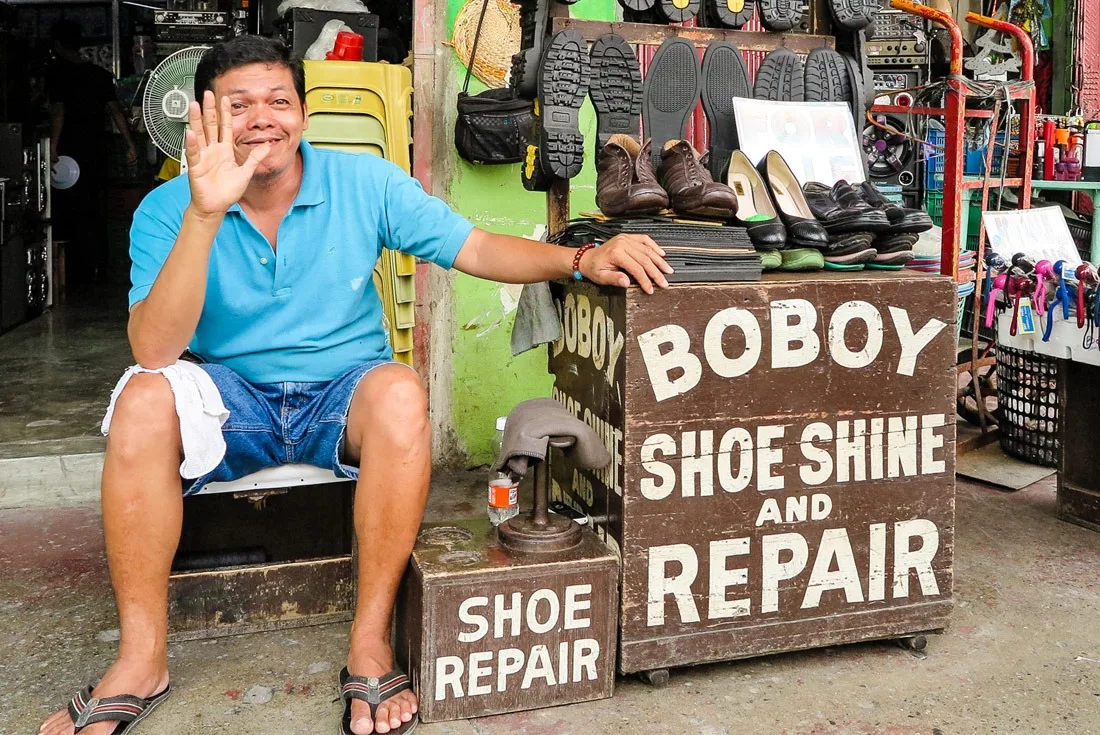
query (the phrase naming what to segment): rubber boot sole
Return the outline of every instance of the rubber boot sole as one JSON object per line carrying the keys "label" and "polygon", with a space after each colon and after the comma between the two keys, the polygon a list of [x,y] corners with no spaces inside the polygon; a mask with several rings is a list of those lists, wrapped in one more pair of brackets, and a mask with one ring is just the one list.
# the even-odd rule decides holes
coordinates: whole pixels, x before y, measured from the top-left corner
{"label": "rubber boot sole", "polygon": [[844,57],[833,49],[819,48],[811,51],[805,64],[804,87],[804,97],[806,101],[840,101],[852,104],[854,99],[850,69]]}
{"label": "rubber boot sole", "polygon": [[829,8],[832,18],[837,25],[846,30],[857,31],[871,24],[879,9],[878,0],[829,0]]}
{"label": "rubber boot sole", "polygon": [[708,26],[736,29],[740,29],[751,20],[757,0],[703,0],[703,15],[707,22]]}
{"label": "rubber boot sole", "polygon": [[733,151],[738,149],[738,144],[733,99],[752,97],[752,91],[745,62],[738,48],[730,42],[715,42],[708,47],[702,62],[702,102],[710,130],[710,152],[709,165],[711,174],[715,181],[721,181]]}
{"label": "rubber boot sole", "polygon": [[642,79],[639,63],[631,46],[617,34],[604,34],[594,43],[590,51],[591,84],[588,91],[597,115],[597,131],[596,152],[602,149],[612,135],[624,134],[636,139],[640,139],[640,117],[642,105]]}
{"label": "rubber boot sole", "polygon": [[553,176],[564,179],[574,178],[580,171],[583,163],[583,137],[579,128],[579,111],[588,92],[589,68],[587,45],[582,36],[575,31],[567,29],[558,32],[549,40],[539,68],[538,87],[540,126],[538,152],[543,171]]}
{"label": "rubber boot sole", "polygon": [[668,38],[659,48],[654,57],[644,82],[643,93],[643,127],[645,136],[651,140],[652,158],[654,170],[659,168],[662,149],[666,142],[683,138],[685,126],[698,101],[700,82],[699,64],[694,44],[680,38]]}
{"label": "rubber boot sole", "polygon": [[659,14],[668,22],[684,22],[695,18],[698,14],[701,8],[701,0],[657,0],[655,6]]}
{"label": "rubber boot sole", "polygon": [[620,6],[626,10],[637,12],[649,11],[654,5],[656,0],[618,0]]}
{"label": "rubber boot sole", "polygon": [[760,11],[760,22],[768,30],[774,32],[786,32],[803,22],[804,15],[803,4],[801,0],[758,0],[757,4]]}
{"label": "rubber boot sole", "polygon": [[780,48],[768,54],[759,67],[753,91],[753,97],[757,99],[780,101],[804,101],[804,71],[802,63],[794,52],[785,48]]}

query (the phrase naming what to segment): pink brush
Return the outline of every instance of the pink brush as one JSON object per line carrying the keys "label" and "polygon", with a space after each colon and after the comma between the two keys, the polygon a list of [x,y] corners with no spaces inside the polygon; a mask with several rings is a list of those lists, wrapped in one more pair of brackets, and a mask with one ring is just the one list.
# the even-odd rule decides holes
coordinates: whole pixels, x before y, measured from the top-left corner
{"label": "pink brush", "polygon": [[1046,284],[1047,278],[1057,283],[1054,266],[1049,260],[1041,260],[1036,263],[1036,284],[1034,294],[1034,307],[1036,312],[1039,316],[1043,316],[1046,310]]}

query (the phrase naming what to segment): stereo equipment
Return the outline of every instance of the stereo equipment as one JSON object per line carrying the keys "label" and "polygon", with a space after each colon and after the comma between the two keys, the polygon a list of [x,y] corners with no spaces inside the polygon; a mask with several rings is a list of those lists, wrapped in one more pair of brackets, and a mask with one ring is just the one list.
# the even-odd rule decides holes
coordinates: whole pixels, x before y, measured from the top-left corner
{"label": "stereo equipment", "polygon": [[[920,194],[920,158],[918,146],[903,136],[868,123],[863,130],[862,143],[866,155],[868,176],[875,183],[901,186],[906,200],[915,201]],[[911,67],[875,68],[872,74],[872,82],[876,96],[875,104],[906,107],[912,105],[914,94],[911,89],[923,83],[923,70]],[[909,116],[900,114],[877,112],[872,108],[871,116],[877,123],[898,131],[905,132]]]}
{"label": "stereo equipment", "polygon": [[50,203],[49,174],[49,138],[32,141],[32,145],[25,147],[23,125],[3,122],[0,126],[0,332],[13,328],[39,313],[47,306],[50,293],[50,253],[51,233],[48,220]]}
{"label": "stereo equipment", "polygon": [[881,9],[869,29],[865,48],[868,64],[873,67],[920,65],[927,64],[929,56],[929,42],[922,22],[906,12],[889,9]]}

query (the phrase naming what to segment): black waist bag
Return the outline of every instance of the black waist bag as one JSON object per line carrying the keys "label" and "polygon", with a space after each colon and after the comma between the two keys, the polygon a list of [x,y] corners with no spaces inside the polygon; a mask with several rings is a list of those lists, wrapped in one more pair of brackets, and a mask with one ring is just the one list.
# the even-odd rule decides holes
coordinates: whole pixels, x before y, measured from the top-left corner
{"label": "black waist bag", "polygon": [[490,89],[473,96],[468,94],[468,90],[484,19],[489,0],[484,0],[475,34],[462,91],[458,96],[454,139],[457,152],[464,160],[478,164],[509,164],[521,162],[525,158],[526,140],[533,122],[533,104],[530,100],[517,99],[511,89]]}
{"label": "black waist bag", "polygon": [[461,92],[458,97],[454,139],[457,152],[464,160],[478,164],[512,164],[524,160],[527,134],[532,125],[532,101],[515,98],[511,89],[491,89],[474,96]]}

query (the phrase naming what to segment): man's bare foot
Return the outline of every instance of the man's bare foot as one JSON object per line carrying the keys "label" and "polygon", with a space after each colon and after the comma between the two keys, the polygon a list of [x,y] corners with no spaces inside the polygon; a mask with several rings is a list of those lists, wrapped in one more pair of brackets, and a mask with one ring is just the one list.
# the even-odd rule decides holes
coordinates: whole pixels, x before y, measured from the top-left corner
{"label": "man's bare foot", "polygon": [[[101,698],[126,694],[147,698],[162,691],[168,684],[169,678],[165,660],[154,663],[143,661],[132,661],[120,659],[107,671],[101,680],[93,689],[93,696]],[[74,735],[75,725],[68,713],[67,708],[63,708],[45,721],[40,728],[39,735]],[[117,728],[118,722],[103,722],[88,726],[81,730],[80,735],[109,735]]]}
{"label": "man's bare foot", "polygon": [[[383,734],[395,730],[411,720],[418,708],[417,698],[411,690],[406,690],[382,702],[377,708],[376,721],[371,720],[368,703],[356,699],[352,700],[351,731],[357,735]],[[380,677],[395,669],[392,649],[387,642],[373,641],[353,641],[347,662],[349,674],[366,677]]]}

